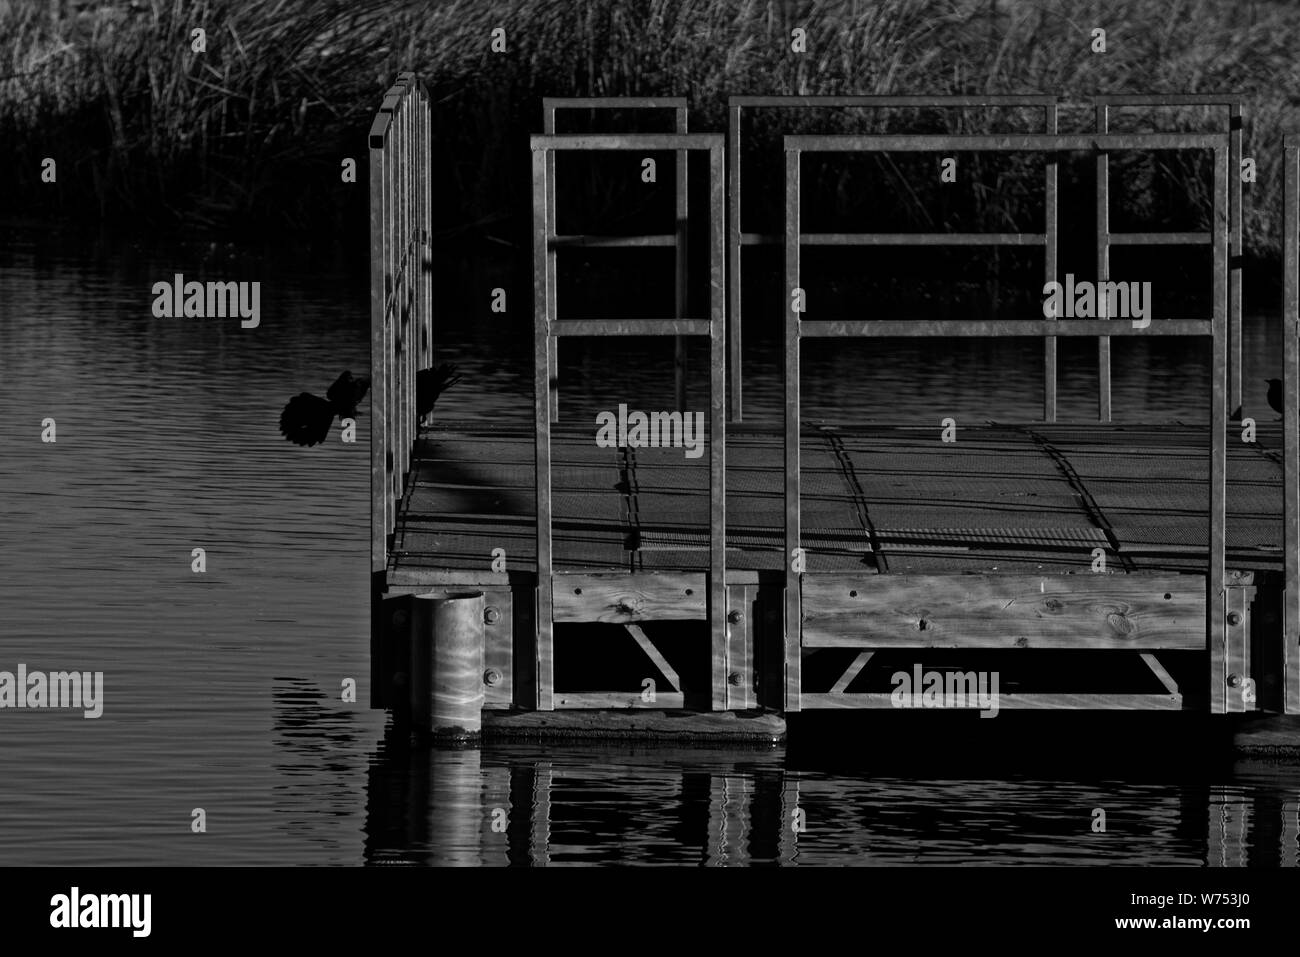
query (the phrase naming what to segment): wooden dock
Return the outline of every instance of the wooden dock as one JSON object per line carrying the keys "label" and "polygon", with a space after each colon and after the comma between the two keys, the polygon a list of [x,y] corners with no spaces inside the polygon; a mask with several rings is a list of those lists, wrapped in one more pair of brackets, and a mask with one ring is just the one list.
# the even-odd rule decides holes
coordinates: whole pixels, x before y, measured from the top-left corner
{"label": "wooden dock", "polygon": [[[685,132],[685,100],[546,101],[544,134],[533,138],[535,237],[535,427],[415,420],[415,376],[432,358],[428,185],[420,149],[428,134],[427,96],[408,73],[386,100],[371,135],[373,272],[372,707],[400,708],[405,691],[411,596],[484,592],[484,712],[525,732],[566,727],[652,734],[685,726],[667,716],[698,714],[702,734],[724,734],[730,712],[737,736],[769,736],[772,718],[807,710],[930,707],[1074,710],[1182,710],[1212,713],[1300,712],[1300,552],[1300,480],[1295,439],[1300,417],[1294,276],[1288,279],[1285,423],[1255,422],[1251,441],[1228,415],[1240,404],[1240,188],[1227,163],[1240,149],[1240,102],[1231,98],[1162,98],[1228,106],[1227,128],[1208,133],[1108,134],[1105,101],[1097,104],[1098,133],[1058,135],[1052,98],[960,97],[936,105],[956,109],[1018,104],[1046,109],[1046,133],[990,136],[786,136],[786,226],[782,237],[740,231],[735,126],[729,135]],[[955,151],[1097,152],[1098,276],[1107,277],[1110,245],[1208,245],[1211,315],[1135,323],[1035,316],[974,320],[827,319],[793,306],[785,319],[785,415],[772,424],[742,418],[737,301],[724,302],[728,285],[737,294],[742,245],[784,244],[786,287],[800,292],[800,248],[810,245],[1039,245],[1048,279],[1057,277],[1056,162],[1048,161],[1045,231],[1035,234],[811,234],[800,230],[800,155],[806,153]],[[1031,421],[904,426],[805,420],[800,411],[799,362],[803,338],[883,336],[1029,336],[1043,339],[1045,406]],[[711,343],[704,454],[691,460],[680,448],[600,447],[594,423],[560,418],[556,353],[565,336],[701,336]],[[678,232],[644,237],[559,236],[556,229],[555,159],[563,151],[671,152],[678,157]],[[599,243],[678,247],[676,312],[663,319],[560,320],[555,305],[557,249]],[[1118,335],[1188,336],[1203,341],[1211,353],[1209,422],[1123,425],[1110,421],[1109,339]],[[1202,150],[1214,159],[1207,232],[1111,234],[1104,158],[1120,150]],[[1056,339],[1064,334],[1098,340],[1098,422],[1056,422]],[[707,216],[708,302],[695,304],[685,292],[685,155],[694,150],[709,160]],[[555,108],[672,109],[677,133],[556,135]],[[896,98],[741,98],[745,107],[889,106]],[[897,689],[910,675],[939,682],[938,700]],[[1290,230],[1300,172],[1289,140]],[[986,677],[993,683],[994,707],[973,692]]]}

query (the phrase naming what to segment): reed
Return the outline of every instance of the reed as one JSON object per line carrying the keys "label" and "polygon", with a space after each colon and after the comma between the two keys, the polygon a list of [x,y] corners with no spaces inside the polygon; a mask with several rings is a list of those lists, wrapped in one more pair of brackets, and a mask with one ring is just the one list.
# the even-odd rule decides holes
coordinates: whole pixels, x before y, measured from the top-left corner
{"label": "reed", "polygon": [[[689,95],[695,129],[723,129],[727,93],[1058,93],[1081,98],[1096,92],[1244,92],[1250,99],[1245,153],[1258,161],[1259,181],[1246,189],[1246,244],[1256,255],[1280,252],[1281,135],[1299,125],[1300,71],[1291,52],[1300,44],[1300,10],[1286,2],[1221,3],[1214,0],[792,0],[447,0],[435,4],[357,0],[163,0],[103,5],[0,0],[0,133],[11,146],[0,161],[15,187],[0,202],[11,211],[46,210],[51,200],[37,192],[40,156],[62,156],[60,200],[68,213],[121,214],[199,226],[250,224],[314,228],[365,196],[339,197],[338,164],[342,155],[364,156],[362,137],[380,95],[398,69],[415,69],[432,88],[439,148],[435,161],[447,198],[439,217],[444,225],[512,219],[527,208],[526,135],[540,127],[540,95]],[[821,122],[845,129],[888,128],[890,118],[845,115]],[[509,52],[494,56],[487,46],[492,28],[506,28]],[[790,53],[790,29],[807,29],[808,54]],[[194,26],[207,30],[207,53],[191,53],[189,35]],[[1089,30],[1106,29],[1108,53],[1090,52]],[[1174,129],[1204,120],[1190,110],[1166,124]],[[992,120],[969,117],[962,129],[978,133]]]}

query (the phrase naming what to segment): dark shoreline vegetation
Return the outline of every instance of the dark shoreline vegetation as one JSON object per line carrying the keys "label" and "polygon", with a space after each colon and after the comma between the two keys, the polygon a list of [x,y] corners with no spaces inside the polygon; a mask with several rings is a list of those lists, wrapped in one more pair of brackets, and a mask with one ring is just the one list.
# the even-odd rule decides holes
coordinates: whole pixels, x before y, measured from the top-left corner
{"label": "dark shoreline vegetation", "polygon": [[[1244,154],[1258,160],[1258,181],[1245,187],[1245,238],[1248,255],[1276,263],[1280,248],[1282,130],[1300,128],[1300,75],[1291,58],[1300,41],[1300,12],[1294,4],[1257,0],[1136,0],[1086,4],[1065,0],[553,0],[450,0],[431,4],[343,0],[137,0],[94,5],[74,0],[0,0],[0,128],[6,177],[0,215],[237,235],[328,232],[363,248],[366,234],[366,132],[382,93],[399,69],[412,69],[427,82],[434,106],[437,240],[462,249],[481,239],[527,248],[531,213],[527,135],[539,130],[542,95],[688,95],[694,130],[723,130],[728,93],[1055,93],[1079,100],[1097,92],[1242,92],[1249,98]],[[785,130],[888,130],[892,118],[916,130],[916,112],[841,111],[779,118]],[[972,202],[976,222],[1033,222],[1039,199],[1034,191],[991,189]],[[1175,189],[1138,192],[1136,206],[1182,221],[1202,196],[1174,171]],[[1015,119],[972,111],[961,120],[929,113],[934,131],[984,132]],[[1160,129],[1204,128],[1224,114],[1193,109],[1161,113]],[[1116,112],[1113,129],[1154,128],[1149,117]],[[58,158],[58,190],[40,184],[40,159]],[[1087,111],[1062,115],[1062,129],[1091,129]],[[344,156],[358,159],[358,184],[339,182]],[[790,30],[806,28],[808,54],[790,53]],[[1106,29],[1108,53],[1090,52],[1090,29]],[[508,53],[489,52],[494,27],[506,29]],[[190,30],[206,30],[207,52],[191,53]],[[753,130],[772,135],[777,117],[769,113]],[[1023,112],[1021,129],[1032,130],[1035,114]]]}

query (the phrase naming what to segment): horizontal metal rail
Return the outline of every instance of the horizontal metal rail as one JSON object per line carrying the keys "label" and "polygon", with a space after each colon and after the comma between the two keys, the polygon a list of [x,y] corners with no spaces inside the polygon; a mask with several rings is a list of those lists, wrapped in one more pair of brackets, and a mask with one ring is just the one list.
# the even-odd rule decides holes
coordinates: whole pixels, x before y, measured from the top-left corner
{"label": "horizontal metal rail", "polygon": [[711,321],[706,319],[657,319],[635,320],[605,319],[570,319],[553,321],[550,335],[563,337],[596,336],[708,336],[711,331]]}
{"label": "horizontal metal rail", "polygon": [[1228,148],[1226,135],[1187,133],[1156,133],[1015,134],[985,135],[919,134],[884,135],[824,134],[786,135],[784,139],[786,152],[933,152],[946,151],[971,152],[1053,152],[1105,150],[1114,151],[1142,151]]}
{"label": "horizontal metal rail", "polygon": [[1128,320],[1110,319],[899,320],[802,320],[799,324],[800,338],[861,337],[935,338],[942,337],[1096,337],[1109,336],[1208,337],[1214,335],[1213,320],[1181,319],[1153,321],[1144,328],[1132,326]]}

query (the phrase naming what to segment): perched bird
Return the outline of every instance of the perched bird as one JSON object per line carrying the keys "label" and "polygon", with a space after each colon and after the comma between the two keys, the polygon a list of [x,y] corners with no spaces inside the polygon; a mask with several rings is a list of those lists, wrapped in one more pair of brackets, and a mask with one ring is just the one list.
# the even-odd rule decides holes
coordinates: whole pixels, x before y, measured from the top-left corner
{"label": "perched bird", "polygon": [[1282,380],[1275,378],[1270,378],[1266,380],[1268,386],[1267,399],[1268,403],[1272,409],[1280,414],[1283,414],[1283,395]]}
{"label": "perched bird", "polygon": [[416,375],[416,395],[417,417],[422,419],[431,412],[439,396],[461,380],[456,366],[449,362],[433,368],[421,370]]}
{"label": "perched bird", "polygon": [[313,446],[325,440],[336,416],[341,419],[355,416],[358,404],[368,391],[371,379],[367,376],[354,377],[349,371],[344,371],[328,389],[325,398],[304,392],[289,400],[281,414],[279,422],[280,431],[286,439],[300,446]]}

